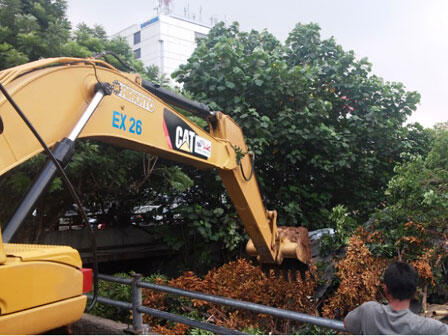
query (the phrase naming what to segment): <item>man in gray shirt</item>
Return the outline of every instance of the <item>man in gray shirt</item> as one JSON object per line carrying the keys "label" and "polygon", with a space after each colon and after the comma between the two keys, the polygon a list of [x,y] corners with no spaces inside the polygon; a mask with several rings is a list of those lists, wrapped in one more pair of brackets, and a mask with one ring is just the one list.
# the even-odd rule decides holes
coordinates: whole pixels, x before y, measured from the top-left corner
{"label": "man in gray shirt", "polygon": [[411,312],[409,308],[410,302],[416,291],[418,276],[414,268],[409,264],[402,262],[393,262],[386,270],[384,276],[384,288],[386,297],[389,303],[387,306],[374,301],[365,302],[360,306],[349,313],[344,320],[345,329],[354,334],[411,334],[415,335],[422,334],[430,335],[439,334],[444,334],[448,335],[448,325],[434,319],[422,317]]}

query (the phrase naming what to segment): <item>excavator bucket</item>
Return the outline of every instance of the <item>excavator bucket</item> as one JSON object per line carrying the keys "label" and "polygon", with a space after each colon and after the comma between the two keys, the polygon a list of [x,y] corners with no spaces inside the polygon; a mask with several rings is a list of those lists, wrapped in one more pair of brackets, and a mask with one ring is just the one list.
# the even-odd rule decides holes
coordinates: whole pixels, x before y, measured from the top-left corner
{"label": "excavator bucket", "polygon": [[[299,274],[304,278],[304,274],[308,270],[312,271],[312,268],[309,267],[312,262],[310,241],[307,228],[302,227],[277,227],[275,247],[277,253],[276,264],[268,264],[264,263],[262,266],[263,270],[267,275],[276,277],[281,276],[288,281],[296,281]],[[246,247],[246,251],[249,255],[260,257],[251,239],[249,241]]]}
{"label": "excavator bucket", "polygon": [[280,266],[283,277],[288,281],[292,282],[297,280],[299,273],[302,279],[304,279],[306,270],[309,270],[312,272],[313,268],[309,267],[312,261],[310,241],[307,228],[301,227],[278,227],[279,239],[283,242],[280,245],[280,252],[283,256],[283,260]]}
{"label": "excavator bucket", "polygon": [[309,264],[311,261],[311,250],[310,241],[307,228],[302,227],[278,227],[278,238],[280,241],[280,253],[283,257],[283,259],[294,259],[298,260],[304,264]]}

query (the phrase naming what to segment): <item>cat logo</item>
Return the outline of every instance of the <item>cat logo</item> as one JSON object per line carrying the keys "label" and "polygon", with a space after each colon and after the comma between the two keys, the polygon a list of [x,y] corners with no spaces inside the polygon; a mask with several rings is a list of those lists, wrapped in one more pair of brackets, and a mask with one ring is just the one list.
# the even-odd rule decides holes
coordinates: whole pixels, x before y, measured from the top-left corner
{"label": "cat logo", "polygon": [[167,109],[164,109],[164,119],[163,124],[165,135],[169,148],[188,153],[194,156],[207,159],[211,157],[211,142],[208,140],[200,136],[195,132],[191,128],[186,122]]}
{"label": "cat logo", "polygon": [[192,153],[193,145],[195,137],[197,136],[195,132],[187,129],[184,130],[181,126],[177,126],[176,129],[176,133],[175,144],[176,148],[184,151]]}

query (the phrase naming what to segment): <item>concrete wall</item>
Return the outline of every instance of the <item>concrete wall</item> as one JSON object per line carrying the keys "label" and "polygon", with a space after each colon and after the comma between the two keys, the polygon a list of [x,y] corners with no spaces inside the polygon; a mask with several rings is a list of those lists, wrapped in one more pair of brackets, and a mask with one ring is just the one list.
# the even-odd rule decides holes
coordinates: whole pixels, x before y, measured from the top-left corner
{"label": "concrete wall", "polygon": [[160,38],[163,42],[163,58],[164,62],[163,67],[163,72],[169,74],[176,70],[180,65],[186,63],[196,47],[196,34],[206,35],[209,31],[208,27],[201,26],[190,22],[167,16],[161,16],[160,19],[161,23]]}
{"label": "concrete wall", "polygon": [[[121,227],[108,226],[103,230],[95,230],[98,260],[101,262],[108,261],[124,260],[153,257],[172,253],[171,248],[167,246],[161,241],[154,238],[154,233],[150,231],[130,225]],[[51,231],[46,233],[39,243],[49,245],[65,245],[73,247],[79,251],[84,262],[91,262],[91,238],[87,228],[81,230]]]}

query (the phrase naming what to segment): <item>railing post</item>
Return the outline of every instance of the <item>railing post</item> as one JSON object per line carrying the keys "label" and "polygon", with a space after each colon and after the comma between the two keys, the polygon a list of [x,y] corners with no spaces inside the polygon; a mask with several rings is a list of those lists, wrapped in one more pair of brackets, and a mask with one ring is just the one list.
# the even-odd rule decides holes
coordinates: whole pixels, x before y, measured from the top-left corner
{"label": "railing post", "polygon": [[133,274],[132,277],[131,289],[132,291],[132,303],[133,325],[133,333],[137,334],[141,334],[144,332],[143,319],[143,314],[137,310],[142,306],[142,289],[137,285],[141,278],[141,274]]}

